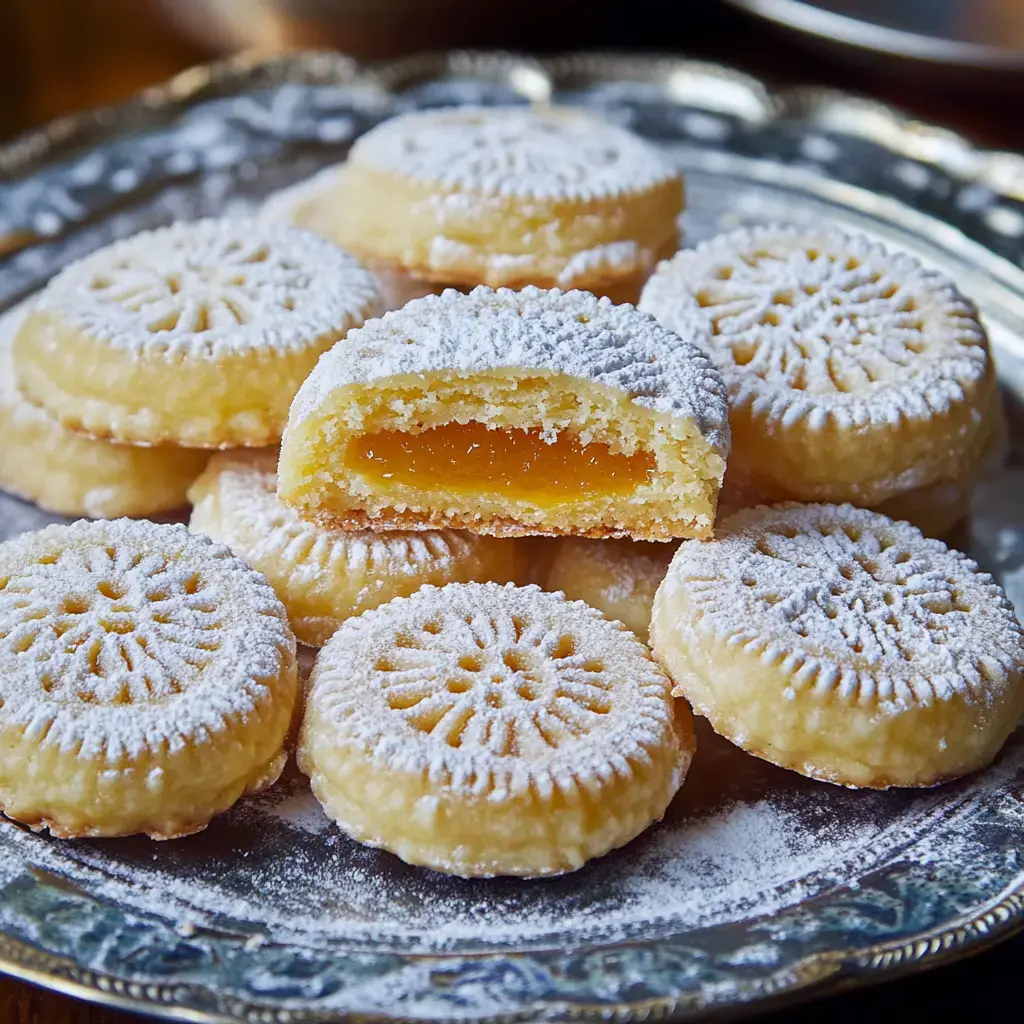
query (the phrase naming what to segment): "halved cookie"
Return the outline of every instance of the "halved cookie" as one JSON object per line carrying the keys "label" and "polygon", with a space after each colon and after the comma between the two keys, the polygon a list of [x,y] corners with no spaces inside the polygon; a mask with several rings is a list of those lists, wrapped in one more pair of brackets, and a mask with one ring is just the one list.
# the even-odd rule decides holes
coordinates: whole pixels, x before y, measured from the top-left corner
{"label": "halved cookie", "polygon": [[656,538],[709,535],[729,446],[723,382],[692,338],[679,338],[633,308],[580,292],[491,290],[481,287],[466,295],[452,291],[420,299],[361,328],[323,358],[297,395],[281,449],[278,494],[303,516],[330,527],[388,529],[462,528],[499,536],[572,534]]}

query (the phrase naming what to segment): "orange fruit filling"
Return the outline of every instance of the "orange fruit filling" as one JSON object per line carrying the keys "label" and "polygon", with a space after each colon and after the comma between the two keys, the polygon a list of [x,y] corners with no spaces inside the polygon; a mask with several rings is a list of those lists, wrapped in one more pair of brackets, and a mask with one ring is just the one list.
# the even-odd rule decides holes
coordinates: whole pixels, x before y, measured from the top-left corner
{"label": "orange fruit filling", "polygon": [[391,485],[400,484],[426,491],[438,489],[467,495],[495,491],[508,498],[543,506],[556,505],[584,494],[626,495],[647,482],[656,465],[652,454],[644,451],[629,455],[614,453],[606,443],[582,444],[577,436],[563,432],[549,444],[539,430],[491,429],[479,422],[445,424],[415,434],[386,430],[356,438],[349,449],[348,466],[385,492]]}

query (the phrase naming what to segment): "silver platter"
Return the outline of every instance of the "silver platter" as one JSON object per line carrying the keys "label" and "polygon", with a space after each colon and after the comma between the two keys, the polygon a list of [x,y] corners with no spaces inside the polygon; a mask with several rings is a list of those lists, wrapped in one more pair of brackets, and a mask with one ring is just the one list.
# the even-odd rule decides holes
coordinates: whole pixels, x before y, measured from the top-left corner
{"label": "silver platter", "polygon": [[1024,6],[1011,0],[948,0],[944,2],[898,3],[888,0],[725,0],[733,6],[825,42],[927,63],[1002,72],[1024,72]]}
{"label": "silver platter", "polygon": [[[978,949],[1024,926],[1024,733],[1018,732],[992,770],[929,792],[856,793],[818,784],[754,760],[705,732],[693,771],[665,821],[629,846],[565,878],[543,881],[461,881],[421,871],[348,841],[330,827],[294,773],[268,795],[241,804],[199,836],[163,845],[144,840],[60,842],[0,823],[0,970],[89,999],[193,1021],[308,1022],[362,1018],[462,1021],[688,1019],[871,981]],[[192,70],[127,106],[62,121],[0,150],[0,310],[32,293],[66,262],[117,237],[172,219],[251,209],[263,196],[341,158],[355,135],[396,110],[455,103],[565,102],[592,106],[663,145],[686,171],[690,191],[684,231],[690,242],[732,225],[773,220],[826,223],[866,232],[947,272],[980,304],[996,348],[1012,436],[1005,468],[984,482],[975,504],[969,544],[1024,610],[1024,420],[1024,162],[1015,156],[977,151],[956,135],[903,119],[889,108],[822,91],[772,93],[757,81],[725,68],[689,61],[575,55],[543,62],[502,55],[451,54],[365,68],[334,54],[309,54],[264,62],[240,61]],[[29,505],[0,496],[0,540],[51,521]]]}

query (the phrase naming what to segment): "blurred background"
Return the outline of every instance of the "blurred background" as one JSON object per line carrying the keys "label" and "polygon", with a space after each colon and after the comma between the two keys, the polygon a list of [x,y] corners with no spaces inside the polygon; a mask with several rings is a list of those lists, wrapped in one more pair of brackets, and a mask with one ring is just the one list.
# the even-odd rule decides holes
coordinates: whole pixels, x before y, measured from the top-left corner
{"label": "blurred background", "polygon": [[1011,148],[1024,146],[1019,127],[1024,103],[1024,0],[566,0],[0,0],[0,138],[8,137],[59,114],[121,99],[194,63],[249,47],[271,52],[308,47],[335,47],[363,59],[387,58],[421,50],[454,47],[506,48],[542,52],[576,49],[654,50],[725,60],[781,84],[824,83],[878,96],[928,118],[960,128],[980,141]]}

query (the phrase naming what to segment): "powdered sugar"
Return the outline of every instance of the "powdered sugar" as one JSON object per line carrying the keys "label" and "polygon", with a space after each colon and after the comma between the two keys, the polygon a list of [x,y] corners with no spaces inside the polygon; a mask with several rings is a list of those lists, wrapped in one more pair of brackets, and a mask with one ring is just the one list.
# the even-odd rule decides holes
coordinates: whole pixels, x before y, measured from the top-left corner
{"label": "powdered sugar", "polygon": [[37,308],[67,321],[92,338],[117,347],[168,354],[182,353],[208,358],[231,352],[298,350],[338,336],[376,311],[379,297],[375,279],[349,255],[321,238],[284,225],[239,218],[180,223],[117,242],[69,266],[51,282],[38,299]]}
{"label": "powdered sugar", "polygon": [[190,527],[225,544],[256,569],[265,574],[287,606],[298,639],[322,646],[341,620],[415,590],[424,583],[442,584],[455,580],[510,578],[514,573],[515,550],[510,543],[451,530],[389,531],[331,530],[309,522],[277,498],[276,449],[218,453],[188,493],[194,507]]}
{"label": "powdered sugar", "polygon": [[51,527],[0,545],[0,726],[24,728],[27,737],[89,759],[105,759],[113,764],[165,746],[173,750],[227,728],[227,722],[247,718],[267,699],[267,688],[281,675],[287,653],[295,648],[282,607],[264,580],[226,550],[177,526],[122,520]]}
{"label": "powdered sugar", "polygon": [[819,231],[768,227],[739,230],[712,238],[662,264],[645,287],[640,306],[670,328],[684,333],[700,323],[710,329],[710,354],[728,383],[731,403],[788,426],[800,422],[821,430],[832,420],[844,427],[933,417],[958,403],[991,372],[986,338],[974,308],[945,276],[926,270],[910,255],[886,252],[879,244],[834,230]]}
{"label": "powdered sugar", "polygon": [[334,828],[333,824],[327,816],[311,792],[303,786],[282,797],[280,793],[274,793],[265,805],[269,813],[295,830],[312,835],[319,835]]}
{"label": "powdered sugar", "polygon": [[577,281],[597,277],[606,272],[624,273],[642,267],[650,267],[654,258],[651,252],[643,248],[635,240],[622,240],[601,245],[578,252],[571,257],[559,274],[558,281],[559,288],[572,289]]}
{"label": "powdered sugar", "polygon": [[[293,508],[279,501],[276,494],[276,452],[270,449],[217,455],[206,477],[216,476],[216,491],[211,501],[224,507],[220,522],[225,534],[214,538],[233,547],[244,547],[245,560],[258,564],[268,557],[280,557],[296,575],[308,577],[311,585],[327,571],[340,571],[355,576],[368,574],[367,585],[372,587],[374,574],[415,575],[425,567],[453,569],[470,554],[475,538],[452,531],[389,531],[385,532],[328,530],[300,518]],[[202,512],[202,486],[196,490],[197,509]],[[356,601],[370,597],[361,593]]]}
{"label": "powdered sugar", "polygon": [[479,287],[467,295],[451,290],[423,298],[349,333],[346,343],[325,354],[303,385],[291,408],[290,421],[293,426],[316,413],[333,390],[399,375],[449,370],[466,375],[504,367],[564,374],[620,390],[636,404],[659,412],[689,418],[722,456],[728,451],[728,426],[724,385],[700,346],[707,341],[692,332],[680,338],[628,304],[618,305],[584,292],[545,291],[531,286],[520,291]]}
{"label": "powdered sugar", "polygon": [[[426,268],[431,273],[442,273],[469,265],[479,266],[481,275],[491,284],[534,278],[542,274],[537,268],[542,256],[536,252],[519,254],[481,252],[477,246],[442,235],[433,236],[428,250]],[[606,275],[624,276],[642,270],[649,271],[655,261],[652,251],[633,240],[622,240],[595,246],[576,253],[568,258],[557,275],[556,284],[562,290],[584,287]],[[443,220],[439,215],[439,226],[443,227]]]}
{"label": "powdered sugar", "polygon": [[539,199],[602,199],[643,192],[679,174],[657,149],[631,133],[583,111],[564,109],[480,108],[467,107],[405,114],[387,121],[358,139],[349,156],[353,163],[411,179],[484,194]]}
{"label": "powdered sugar", "polygon": [[[389,855],[366,849],[338,834],[326,821],[302,780],[292,776],[262,797],[242,803],[198,838],[160,847],[115,842],[63,844],[19,833],[16,837],[19,857],[0,860],[0,879],[28,864],[57,873],[93,895],[128,911],[189,924],[198,931],[227,929],[251,934],[256,942],[290,943],[312,950],[400,950],[406,953],[465,952],[645,939],[771,914],[905,856],[926,864],[935,851],[956,845],[966,863],[970,856],[970,793],[961,788],[936,793],[854,793],[802,780],[749,758],[710,734],[703,735],[690,780],[665,819],[628,847],[590,864],[579,872],[543,883],[509,880],[467,881],[409,868]],[[1018,770],[1022,754],[1017,748],[992,778]],[[226,847],[245,853],[225,860]]]}
{"label": "powdered sugar", "polygon": [[665,745],[674,743],[671,682],[632,634],[588,606],[532,587],[470,583],[427,588],[344,623],[322,652],[313,673],[308,708],[319,732],[327,728],[334,743],[354,743],[391,770],[427,774],[435,785],[496,801],[532,790],[547,801],[555,790],[629,777]]}
{"label": "powdered sugar", "polygon": [[971,703],[987,704],[1001,699],[1011,687],[1018,686],[1024,664],[1024,633],[1003,590],[968,557],[922,535],[914,526],[850,506],[782,505],[739,512],[718,526],[715,542],[681,544],[662,587],[667,598],[683,590],[696,611],[693,622],[680,621],[679,629],[708,633],[758,656],[766,665],[776,665],[794,693],[812,689],[819,696],[833,691],[842,700],[889,711],[961,697]]}

